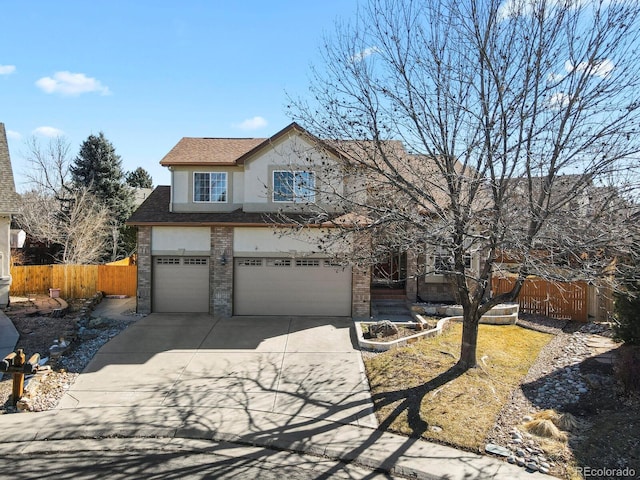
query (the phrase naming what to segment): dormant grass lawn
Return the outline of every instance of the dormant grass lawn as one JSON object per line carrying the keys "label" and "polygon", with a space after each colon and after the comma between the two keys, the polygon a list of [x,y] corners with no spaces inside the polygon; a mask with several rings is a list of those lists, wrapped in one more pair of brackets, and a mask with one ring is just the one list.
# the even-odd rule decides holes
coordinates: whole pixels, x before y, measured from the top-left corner
{"label": "dormant grass lawn", "polygon": [[422,340],[408,346],[383,353],[365,362],[377,416],[382,428],[408,435],[445,443],[473,451],[484,450],[485,437],[494,424],[497,415],[507,400],[511,391],[519,384],[536,358],[541,348],[551,340],[552,336],[511,325],[507,326],[480,325],[477,353],[480,367],[459,375],[451,371],[459,355],[462,328],[461,324],[454,324],[440,336]]}

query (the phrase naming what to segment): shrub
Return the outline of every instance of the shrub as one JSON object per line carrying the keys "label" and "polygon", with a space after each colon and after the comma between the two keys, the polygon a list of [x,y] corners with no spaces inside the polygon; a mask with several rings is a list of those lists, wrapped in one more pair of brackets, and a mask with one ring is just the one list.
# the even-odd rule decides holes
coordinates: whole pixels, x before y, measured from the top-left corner
{"label": "shrub", "polygon": [[615,301],[615,315],[616,323],[614,327],[615,338],[629,344],[636,345],[640,345],[640,281],[630,281],[625,284],[626,291],[622,293],[617,293]]}
{"label": "shrub", "polygon": [[559,430],[552,420],[545,418],[535,419],[525,423],[523,426],[525,430],[534,435],[545,438],[549,438],[563,442],[566,442],[568,437],[565,433]]}

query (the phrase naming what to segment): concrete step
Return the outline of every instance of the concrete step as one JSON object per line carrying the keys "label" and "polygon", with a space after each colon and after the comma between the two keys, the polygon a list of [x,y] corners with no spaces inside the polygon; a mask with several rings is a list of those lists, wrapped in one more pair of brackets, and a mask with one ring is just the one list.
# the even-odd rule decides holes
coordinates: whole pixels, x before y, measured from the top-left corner
{"label": "concrete step", "polygon": [[372,303],[372,310],[376,316],[411,316],[411,312],[407,305],[405,300],[379,299],[375,299]]}
{"label": "concrete step", "polygon": [[371,296],[372,300],[406,300],[406,295],[404,289],[378,288],[371,288]]}

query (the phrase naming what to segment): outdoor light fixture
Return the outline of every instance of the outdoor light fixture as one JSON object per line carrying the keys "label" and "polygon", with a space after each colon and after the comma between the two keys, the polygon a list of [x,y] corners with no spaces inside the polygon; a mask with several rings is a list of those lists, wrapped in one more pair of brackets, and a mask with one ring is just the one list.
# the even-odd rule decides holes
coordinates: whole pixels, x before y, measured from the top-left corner
{"label": "outdoor light fixture", "polygon": [[227,260],[226,256],[226,252],[223,252],[219,259],[219,262],[222,266],[226,265]]}

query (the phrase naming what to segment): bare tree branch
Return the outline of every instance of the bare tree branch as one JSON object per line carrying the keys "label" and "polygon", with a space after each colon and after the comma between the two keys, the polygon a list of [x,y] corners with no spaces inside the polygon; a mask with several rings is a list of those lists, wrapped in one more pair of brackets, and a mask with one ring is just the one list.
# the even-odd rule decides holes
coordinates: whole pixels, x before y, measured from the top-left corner
{"label": "bare tree branch", "polygon": [[[478,319],[496,304],[516,297],[527,275],[534,274],[554,279],[602,277],[615,257],[620,261],[630,252],[630,220],[637,212],[640,105],[640,64],[635,60],[640,38],[640,5],[636,0],[592,1],[511,0],[457,1],[370,0],[352,25],[338,25],[336,36],[325,43],[323,69],[313,70],[312,101],[292,101],[293,117],[318,139],[327,152],[342,152],[339,168],[329,162],[325,175],[334,176],[338,168],[351,183],[344,191],[327,190],[346,211],[367,221],[342,223],[345,235],[369,232],[380,245],[356,251],[351,261],[376,264],[381,250],[398,251],[439,252],[451,260],[444,265],[465,312],[460,368],[474,367]],[[517,259],[515,286],[511,292],[495,296],[490,280],[507,252]],[[470,256],[479,259],[479,267],[471,270],[465,260]],[[425,261],[421,274],[433,273],[433,264]]]}

